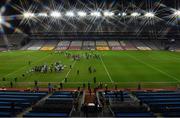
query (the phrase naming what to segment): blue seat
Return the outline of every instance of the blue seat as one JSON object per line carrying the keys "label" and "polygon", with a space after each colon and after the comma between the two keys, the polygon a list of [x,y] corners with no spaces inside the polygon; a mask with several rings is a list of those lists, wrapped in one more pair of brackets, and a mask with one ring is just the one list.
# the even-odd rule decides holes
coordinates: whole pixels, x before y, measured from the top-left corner
{"label": "blue seat", "polygon": [[30,96],[16,95],[0,95],[0,98],[18,98],[29,99],[33,100],[31,99],[36,100],[37,98],[37,100],[41,98],[41,96]]}
{"label": "blue seat", "polygon": [[49,97],[52,98],[73,98],[73,96],[72,95],[68,95],[64,94],[66,95],[62,94],[64,95],[53,95]]}
{"label": "blue seat", "polygon": [[150,105],[155,106],[163,106],[166,105],[164,106],[176,105],[180,106],[180,102],[149,102],[148,105],[152,106]]}
{"label": "blue seat", "polygon": [[180,98],[180,95],[167,95],[165,96],[138,96],[139,99],[144,99],[149,98],[153,99],[164,98]]}
{"label": "blue seat", "polygon": [[[11,106],[0,106],[0,111],[12,111],[12,110]],[[23,110],[22,107],[15,106],[13,111],[15,112],[19,112]]]}
{"label": "blue seat", "polygon": [[68,117],[68,114],[66,113],[44,113],[40,112],[32,113],[34,112],[30,112],[26,114],[22,117]]}
{"label": "blue seat", "polygon": [[[118,96],[114,95],[105,95],[105,97],[115,98],[116,97],[120,98],[122,96],[120,95],[116,95]],[[127,95],[123,95],[124,98],[129,98],[131,96]]]}
{"label": "blue seat", "polygon": [[61,91],[63,92],[56,92],[52,95],[72,95],[74,93],[70,92],[66,91],[68,92],[64,91]]}
{"label": "blue seat", "polygon": [[[27,102],[28,103],[22,103],[14,102],[15,106],[19,106],[24,108],[30,106],[31,104]],[[10,102],[0,102],[0,106],[11,106],[12,103]]]}
{"label": "blue seat", "polygon": [[148,93],[136,93],[136,96],[158,96],[156,95],[161,96],[174,95],[180,95],[180,93],[175,92],[161,93],[156,92],[158,93],[154,92],[156,93],[152,93],[146,92]]}
{"label": "blue seat", "polygon": [[48,98],[47,101],[60,101],[64,102],[65,101],[70,101],[71,102],[75,99],[71,98]]}
{"label": "blue seat", "polygon": [[162,114],[162,116],[167,117],[180,117],[180,112],[166,112]]}
{"label": "blue seat", "polygon": [[[104,92],[105,95],[113,95],[117,94],[120,95],[120,92],[105,92],[107,93]],[[128,92],[123,92],[123,95],[128,95]]]}
{"label": "blue seat", "polygon": [[0,117],[11,117],[11,115],[12,117],[11,112],[0,112]]}
{"label": "blue seat", "polygon": [[166,102],[170,101],[169,102],[173,101],[176,102],[180,102],[180,99],[178,98],[167,98],[157,99],[153,99],[150,98],[146,99],[141,99],[141,101],[146,102],[164,102],[162,101]]}
{"label": "blue seat", "polygon": [[114,114],[116,115],[114,116],[119,117],[154,117],[154,114],[150,112],[151,113],[147,112],[148,113],[144,112],[146,113],[141,112],[143,113],[135,113],[137,112],[133,113],[130,113],[126,112],[128,113],[119,112]]}
{"label": "blue seat", "polygon": [[0,96],[1,94],[6,95],[4,94],[9,95],[46,95],[48,93],[44,92],[39,92],[35,93],[31,92],[10,92],[2,91],[4,92],[0,91]]}
{"label": "blue seat", "polygon": [[27,102],[33,102],[33,100],[24,99],[16,98],[0,98],[0,102],[20,102],[18,103]]}

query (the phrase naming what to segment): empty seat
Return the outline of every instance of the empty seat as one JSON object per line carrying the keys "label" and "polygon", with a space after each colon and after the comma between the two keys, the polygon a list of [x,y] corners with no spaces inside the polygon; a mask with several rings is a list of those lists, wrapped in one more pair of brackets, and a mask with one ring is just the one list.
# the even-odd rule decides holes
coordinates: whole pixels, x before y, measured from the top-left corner
{"label": "empty seat", "polygon": [[151,112],[149,112],[145,113],[147,112],[138,113],[134,112],[136,113],[129,112],[125,113],[121,112],[119,112],[115,113],[115,116],[118,117],[154,117],[154,114]]}
{"label": "empty seat", "polygon": [[66,113],[45,113],[37,112],[33,113],[35,112],[30,112],[26,114],[22,117],[68,117],[68,114]]}

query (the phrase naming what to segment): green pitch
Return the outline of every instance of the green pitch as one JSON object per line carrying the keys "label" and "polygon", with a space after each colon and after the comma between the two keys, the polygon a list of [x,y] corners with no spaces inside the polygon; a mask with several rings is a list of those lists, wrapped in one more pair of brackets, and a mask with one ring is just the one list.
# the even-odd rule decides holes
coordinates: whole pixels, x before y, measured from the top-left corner
{"label": "green pitch", "polygon": [[[12,81],[14,87],[19,87],[26,88],[34,86],[34,81],[37,80],[40,87],[46,87],[49,82],[58,87],[59,83],[64,81],[65,77],[67,77],[67,83],[64,84],[65,87],[77,87],[82,86],[83,83],[91,83],[94,87],[100,82],[106,83],[109,87],[114,87],[115,83],[119,87],[124,88],[128,88],[137,87],[138,83],[141,83],[142,87],[150,88],[173,87],[177,86],[180,81],[180,53],[175,52],[155,51],[92,51],[67,51],[72,54],[78,54],[83,57],[81,57],[80,61],[75,61],[71,58],[66,57],[64,54],[47,51],[13,51],[9,52],[0,52],[0,87],[9,87]],[[37,65],[56,63],[54,62],[60,61],[67,67],[61,72],[50,72],[46,73],[28,72],[31,68]],[[84,56],[86,52],[89,53],[94,53],[100,55],[100,59],[90,58],[92,59],[86,59]],[[90,66],[96,69],[96,73],[89,73],[88,69]],[[97,78],[97,82],[95,85],[93,79],[95,77]],[[79,70],[79,75],[77,74],[77,70]],[[23,73],[26,76],[21,77]],[[70,65],[72,65],[72,69],[70,69]],[[14,78],[18,78],[16,82]],[[30,60],[31,64],[28,64]]]}

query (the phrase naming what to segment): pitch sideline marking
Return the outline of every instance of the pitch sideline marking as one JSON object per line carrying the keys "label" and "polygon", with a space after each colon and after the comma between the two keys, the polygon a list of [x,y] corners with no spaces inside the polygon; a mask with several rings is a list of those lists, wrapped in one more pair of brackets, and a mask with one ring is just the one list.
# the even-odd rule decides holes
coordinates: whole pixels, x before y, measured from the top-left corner
{"label": "pitch sideline marking", "polygon": [[[68,77],[70,72],[73,70],[71,69],[70,68],[65,77],[66,79]],[[73,68],[77,61],[74,61],[72,65],[72,69]],[[66,80],[64,79],[61,81],[64,82]]]}
{"label": "pitch sideline marking", "polygon": [[102,58],[102,56],[100,56],[100,57],[102,64],[103,65],[106,72],[112,84],[114,81],[112,79],[112,78],[104,62]]}
{"label": "pitch sideline marking", "polygon": [[180,82],[180,80],[176,78],[176,77],[168,73],[161,70],[162,69],[156,68],[156,67],[151,65],[151,64],[146,63],[141,60],[140,60],[135,57],[131,55],[127,54],[128,56],[137,61],[155,70],[173,79],[179,82]]}

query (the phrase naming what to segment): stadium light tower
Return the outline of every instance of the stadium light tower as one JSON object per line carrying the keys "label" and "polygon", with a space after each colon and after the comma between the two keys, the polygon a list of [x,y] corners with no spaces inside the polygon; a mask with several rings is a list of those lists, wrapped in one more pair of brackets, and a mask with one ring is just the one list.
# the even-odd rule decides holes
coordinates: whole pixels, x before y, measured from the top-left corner
{"label": "stadium light tower", "polygon": [[178,10],[174,12],[174,15],[178,17],[180,17],[180,10]]}
{"label": "stadium light tower", "polygon": [[109,11],[104,11],[103,14],[105,17],[113,17],[114,15],[114,13]]}
{"label": "stadium light tower", "polygon": [[81,17],[86,17],[87,15],[87,13],[83,11],[79,11],[78,13],[77,11],[77,15]]}
{"label": "stadium light tower", "polygon": [[65,15],[68,17],[74,17],[75,15],[73,11],[67,11]]}
{"label": "stadium light tower", "polygon": [[93,13],[92,11],[90,15],[94,17],[101,17],[101,12],[97,11],[93,11]]}
{"label": "stadium light tower", "polygon": [[131,13],[132,18],[133,17],[137,17],[140,16],[140,13],[136,12],[135,12]]}
{"label": "stadium light tower", "polygon": [[147,18],[154,18],[155,16],[156,15],[152,12],[147,12],[144,16]]}
{"label": "stadium light tower", "polygon": [[23,14],[24,18],[28,18],[26,19],[32,18],[36,15],[35,14],[30,12],[24,12]]}
{"label": "stadium light tower", "polygon": [[62,16],[60,12],[56,11],[52,11],[50,14],[51,17],[56,18],[60,18]]}

